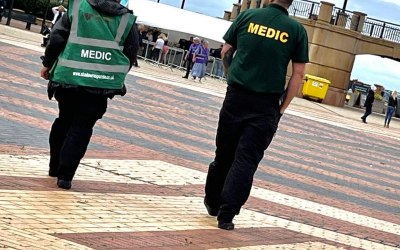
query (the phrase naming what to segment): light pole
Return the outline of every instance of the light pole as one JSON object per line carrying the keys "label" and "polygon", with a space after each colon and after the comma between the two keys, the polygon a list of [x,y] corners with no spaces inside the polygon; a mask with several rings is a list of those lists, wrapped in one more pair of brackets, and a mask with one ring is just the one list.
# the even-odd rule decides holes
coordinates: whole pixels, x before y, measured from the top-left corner
{"label": "light pole", "polygon": [[343,13],[345,11],[347,6],[347,1],[349,0],[344,0],[343,9],[342,7]]}
{"label": "light pole", "polygon": [[42,23],[41,32],[43,32],[45,25],[47,15],[49,6],[50,4],[50,0],[48,0],[46,7],[45,13],[43,18]]}
{"label": "light pole", "polygon": [[339,16],[342,16],[347,18],[346,14],[345,13],[346,8],[347,4],[347,1],[349,0],[344,0],[344,3],[342,9],[337,12],[336,16],[335,25],[337,25],[339,20]]}

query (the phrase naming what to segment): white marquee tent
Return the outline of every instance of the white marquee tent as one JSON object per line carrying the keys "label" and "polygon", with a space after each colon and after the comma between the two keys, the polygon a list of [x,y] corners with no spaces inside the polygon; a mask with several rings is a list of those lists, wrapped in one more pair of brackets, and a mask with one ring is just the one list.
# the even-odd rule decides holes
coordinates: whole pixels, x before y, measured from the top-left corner
{"label": "white marquee tent", "polygon": [[133,10],[134,14],[138,17],[137,22],[148,26],[161,28],[161,29],[180,32],[186,34],[196,36],[220,43],[224,43],[223,36],[231,24],[231,22],[221,19],[185,10],[160,3],[144,0],[129,0],[129,9]]}

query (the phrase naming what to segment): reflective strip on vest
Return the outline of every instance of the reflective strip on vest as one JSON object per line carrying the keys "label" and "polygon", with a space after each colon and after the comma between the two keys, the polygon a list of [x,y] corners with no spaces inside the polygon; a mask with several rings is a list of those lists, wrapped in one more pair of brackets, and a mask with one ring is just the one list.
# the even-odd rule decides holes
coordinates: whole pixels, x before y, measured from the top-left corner
{"label": "reflective strip on vest", "polygon": [[125,73],[129,71],[129,66],[125,65],[109,65],[90,63],[82,62],[69,60],[61,58],[59,58],[58,65],[59,65],[71,68],[89,70],[103,71],[115,73]]}
{"label": "reflective strip on vest", "polygon": [[[129,13],[125,13],[127,14],[122,15],[120,24],[119,25],[116,36],[114,40],[115,41],[107,41],[95,39],[78,37],[77,33],[78,31],[78,27],[79,17],[76,22],[72,22],[72,24],[69,38],[70,42],[83,45],[92,45],[97,47],[101,47],[114,49],[118,49],[122,50],[124,46],[119,46],[119,42],[120,42],[128,23],[129,19]],[[73,9],[73,16],[78,17],[81,0],[77,0],[72,4],[74,4]]]}

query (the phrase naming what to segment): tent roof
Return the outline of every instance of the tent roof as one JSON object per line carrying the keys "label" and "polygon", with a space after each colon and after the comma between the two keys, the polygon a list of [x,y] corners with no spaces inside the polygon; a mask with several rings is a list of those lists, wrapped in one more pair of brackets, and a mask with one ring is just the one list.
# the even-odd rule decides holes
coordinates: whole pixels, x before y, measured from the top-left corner
{"label": "tent roof", "polygon": [[133,10],[135,15],[138,17],[137,22],[149,26],[186,33],[219,42],[224,42],[223,36],[230,26],[231,22],[221,19],[204,15],[167,5],[146,0],[129,0],[129,8]]}

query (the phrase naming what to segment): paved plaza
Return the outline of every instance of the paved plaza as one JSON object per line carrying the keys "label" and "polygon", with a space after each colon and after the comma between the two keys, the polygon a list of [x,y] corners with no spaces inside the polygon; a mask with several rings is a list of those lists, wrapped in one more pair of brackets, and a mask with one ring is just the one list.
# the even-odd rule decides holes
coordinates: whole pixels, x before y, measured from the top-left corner
{"label": "paved plaza", "polygon": [[360,120],[363,110],[349,107],[339,108],[296,98],[283,117],[278,131],[257,172],[250,198],[234,221],[235,231],[226,231],[216,228],[216,218],[208,216],[203,204],[204,184],[209,162],[213,160],[216,128],[226,86],[223,81],[208,78],[202,83],[180,78],[183,73],[176,69],[140,61],[140,68],[133,68],[127,78],[128,95],[110,100],[107,113],[96,125],[89,149],[78,170],[70,191],[57,188],[56,179],[48,176],[48,132],[57,114],[57,102],[48,100],[46,90],[47,84],[40,76],[42,48],[40,34],[0,25],[0,249],[250,249],[327,249],[400,249],[400,121],[396,118],[389,129],[383,127],[384,115],[372,114],[365,125]]}

